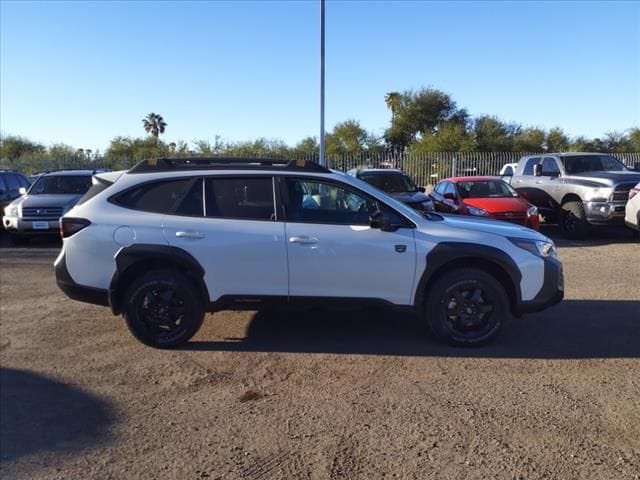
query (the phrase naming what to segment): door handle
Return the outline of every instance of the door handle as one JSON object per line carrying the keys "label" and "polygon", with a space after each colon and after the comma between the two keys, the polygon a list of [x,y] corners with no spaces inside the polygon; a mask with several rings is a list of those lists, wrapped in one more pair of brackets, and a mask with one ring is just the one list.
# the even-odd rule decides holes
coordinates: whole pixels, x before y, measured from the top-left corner
{"label": "door handle", "polygon": [[294,236],[289,238],[289,242],[292,243],[300,244],[305,245],[311,245],[316,244],[320,241],[318,239],[314,237],[302,236]]}
{"label": "door handle", "polygon": [[195,231],[177,231],[175,235],[180,238],[197,239],[201,239],[205,237],[203,233]]}

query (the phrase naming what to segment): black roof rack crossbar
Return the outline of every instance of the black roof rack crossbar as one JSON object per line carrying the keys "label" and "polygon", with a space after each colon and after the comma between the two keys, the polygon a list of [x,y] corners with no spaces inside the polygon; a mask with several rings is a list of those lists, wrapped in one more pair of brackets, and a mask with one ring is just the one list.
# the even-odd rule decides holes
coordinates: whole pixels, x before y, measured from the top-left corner
{"label": "black roof rack crossbar", "polygon": [[219,170],[223,169],[238,170],[254,170],[277,169],[319,172],[326,173],[330,173],[330,170],[314,162],[302,160],[257,158],[223,157],[187,157],[183,158],[163,158],[144,160],[132,167],[128,173],[144,173],[174,171],[203,170]]}

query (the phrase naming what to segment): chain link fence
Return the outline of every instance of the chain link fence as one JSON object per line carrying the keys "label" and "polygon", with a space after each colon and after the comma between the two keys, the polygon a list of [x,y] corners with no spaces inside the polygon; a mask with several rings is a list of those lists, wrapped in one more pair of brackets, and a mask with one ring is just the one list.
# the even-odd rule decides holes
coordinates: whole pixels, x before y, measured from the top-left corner
{"label": "chain link fence", "polygon": [[[541,153],[531,152],[435,152],[420,154],[398,154],[382,153],[355,155],[328,155],[326,159],[329,167],[337,170],[344,171],[357,168],[400,168],[412,176],[418,185],[432,185],[441,179],[453,176],[486,175],[498,175],[504,164],[517,162],[522,156]],[[102,169],[117,170],[130,168],[140,161],[127,158],[116,158],[79,156],[60,158],[51,158],[41,154],[32,156],[24,155],[15,161],[0,158],[0,169],[20,171],[29,174],[47,171],[66,169]],[[632,169],[640,160],[640,152],[634,153],[611,153]],[[301,160],[318,161],[318,155],[290,155],[285,158]]]}

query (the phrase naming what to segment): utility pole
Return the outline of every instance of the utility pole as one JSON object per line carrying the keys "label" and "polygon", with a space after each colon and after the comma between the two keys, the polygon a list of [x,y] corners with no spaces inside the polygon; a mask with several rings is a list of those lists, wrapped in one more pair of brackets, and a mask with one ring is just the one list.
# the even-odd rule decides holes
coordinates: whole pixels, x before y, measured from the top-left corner
{"label": "utility pole", "polygon": [[325,100],[325,61],[324,63],[325,55],[325,0],[320,0],[320,28],[321,32],[320,39],[320,114],[320,141],[319,161],[320,165],[324,166],[326,165],[325,156],[325,122],[324,118]]}

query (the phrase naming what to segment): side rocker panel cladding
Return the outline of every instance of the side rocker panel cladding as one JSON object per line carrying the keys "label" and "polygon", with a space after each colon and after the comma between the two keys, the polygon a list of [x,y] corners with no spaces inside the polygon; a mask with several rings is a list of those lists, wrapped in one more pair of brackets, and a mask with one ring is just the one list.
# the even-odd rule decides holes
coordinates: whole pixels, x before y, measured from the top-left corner
{"label": "side rocker panel cladding", "polygon": [[428,284],[434,279],[434,274],[442,267],[451,264],[468,261],[470,266],[474,261],[490,264],[500,269],[507,276],[512,288],[512,294],[516,297],[511,299],[513,308],[521,301],[520,283],[522,276],[518,267],[512,258],[502,250],[493,247],[471,243],[457,242],[441,242],[428,252],[426,259],[426,268],[418,284],[415,295],[415,305],[420,310],[426,297]]}
{"label": "side rocker panel cladding", "polygon": [[187,252],[174,246],[147,244],[136,244],[123,248],[115,255],[116,271],[112,279],[109,291],[109,302],[114,315],[120,312],[120,297],[122,289],[129,280],[127,273],[140,264],[151,264],[155,267],[166,268],[176,267],[188,273],[196,283],[205,304],[209,304],[209,295],[203,279],[204,269],[196,259]]}

